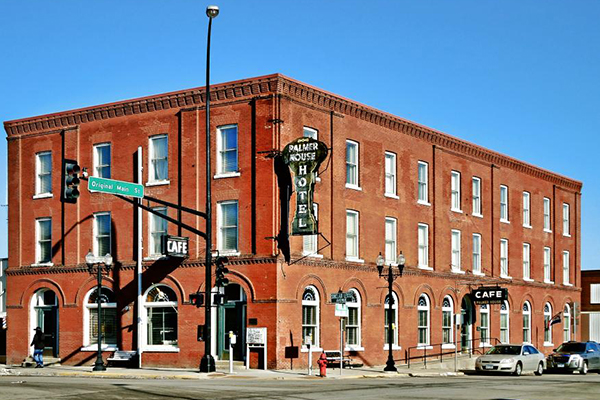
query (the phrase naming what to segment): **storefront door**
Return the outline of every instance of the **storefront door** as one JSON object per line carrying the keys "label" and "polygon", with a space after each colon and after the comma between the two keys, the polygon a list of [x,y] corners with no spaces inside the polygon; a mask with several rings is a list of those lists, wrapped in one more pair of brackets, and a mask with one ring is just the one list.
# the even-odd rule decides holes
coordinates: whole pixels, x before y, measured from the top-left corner
{"label": "storefront door", "polygon": [[45,343],[44,356],[49,357],[58,357],[59,349],[59,317],[57,300],[55,293],[51,290],[42,290],[35,293],[33,307],[34,321],[32,329],[40,327],[45,336]]}
{"label": "storefront door", "polygon": [[461,305],[462,325],[461,323],[461,351],[467,351],[473,347],[472,339],[472,326],[475,321],[474,314],[474,308],[471,300],[468,296],[464,296],[462,300]]}
{"label": "storefront door", "polygon": [[[245,361],[245,355],[246,310],[246,295],[242,288],[236,284],[230,284],[225,289],[226,302],[219,307],[218,330],[218,349],[219,359],[224,360],[229,360],[231,356],[236,361]],[[229,332],[233,332],[237,337],[236,343],[233,346],[233,356],[229,352]]]}

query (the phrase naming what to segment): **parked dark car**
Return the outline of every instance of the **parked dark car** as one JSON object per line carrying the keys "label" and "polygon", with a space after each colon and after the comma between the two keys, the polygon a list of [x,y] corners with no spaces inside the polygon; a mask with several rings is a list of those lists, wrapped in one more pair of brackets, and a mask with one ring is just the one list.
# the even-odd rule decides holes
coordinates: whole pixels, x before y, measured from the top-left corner
{"label": "parked dark car", "polygon": [[580,342],[570,341],[562,344],[551,354],[547,357],[547,367],[549,371],[578,371],[582,374],[586,374],[590,370],[597,370],[600,374],[600,345],[595,342]]}

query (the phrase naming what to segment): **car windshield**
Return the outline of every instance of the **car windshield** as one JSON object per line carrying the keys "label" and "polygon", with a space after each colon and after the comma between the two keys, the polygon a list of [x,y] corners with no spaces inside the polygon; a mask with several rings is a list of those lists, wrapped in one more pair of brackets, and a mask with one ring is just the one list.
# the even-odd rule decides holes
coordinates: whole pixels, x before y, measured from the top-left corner
{"label": "car windshield", "polygon": [[558,347],[557,352],[582,353],[585,352],[586,347],[586,343],[580,343],[574,342],[576,343],[564,343]]}
{"label": "car windshield", "polygon": [[521,346],[516,346],[504,345],[502,346],[496,346],[489,350],[486,354],[491,355],[499,354],[514,355],[520,355],[521,351]]}

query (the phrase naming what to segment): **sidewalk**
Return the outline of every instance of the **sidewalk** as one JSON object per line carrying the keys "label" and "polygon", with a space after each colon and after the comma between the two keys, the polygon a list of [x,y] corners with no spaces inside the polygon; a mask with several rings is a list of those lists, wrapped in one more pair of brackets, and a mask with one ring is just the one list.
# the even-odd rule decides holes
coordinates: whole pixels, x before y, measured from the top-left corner
{"label": "sidewalk", "polygon": [[400,378],[423,376],[448,376],[463,375],[463,373],[442,369],[431,370],[423,369],[414,369],[410,370],[405,367],[399,368],[397,373],[388,373],[383,371],[383,367],[365,367],[349,369],[344,369],[340,375],[339,369],[328,368],[326,378],[318,377],[318,369],[313,370],[312,375],[308,375],[307,370],[261,370],[255,369],[236,371],[231,374],[223,372],[205,373],[200,373],[196,370],[188,369],[162,368],[144,368],[140,369],[109,367],[104,372],[92,372],[92,366],[48,366],[42,369],[37,369],[32,367],[8,366],[0,364],[0,376],[17,376],[21,377],[36,376],[50,376],[98,378],[111,379],[186,379],[190,380],[207,379],[257,379],[264,380],[331,379]]}

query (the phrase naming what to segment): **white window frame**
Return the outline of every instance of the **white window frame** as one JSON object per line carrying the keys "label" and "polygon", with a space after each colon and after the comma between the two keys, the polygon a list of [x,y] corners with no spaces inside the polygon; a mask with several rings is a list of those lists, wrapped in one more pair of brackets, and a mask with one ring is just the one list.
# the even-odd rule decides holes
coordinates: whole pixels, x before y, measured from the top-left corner
{"label": "white window frame", "polygon": [[462,213],[461,204],[461,173],[453,170],[451,173],[451,211]]}
{"label": "white window frame", "polygon": [[523,339],[523,343],[531,344],[531,319],[532,311],[531,305],[528,301],[524,301],[522,309],[522,319],[523,323],[522,325]]}
{"label": "white window frame", "polygon": [[[52,217],[44,217],[36,219],[35,230],[36,244],[36,248],[35,261],[34,265],[47,266],[53,265],[52,260]],[[41,239],[41,228],[40,224],[44,222],[49,222],[50,226],[50,239]],[[46,242],[49,242],[50,250],[50,261],[41,261],[42,245],[47,245]]]}
{"label": "white window frame", "polygon": [[525,191],[523,193],[523,227],[528,228],[532,228],[531,221],[531,195],[529,192]]}
{"label": "white window frame", "polygon": [[[217,135],[217,152],[216,156],[217,160],[217,172],[214,177],[214,179],[240,176],[239,163],[239,130],[237,124],[230,124],[226,125],[218,126],[216,131]],[[225,149],[223,136],[225,131],[235,128],[236,138],[236,147]],[[235,170],[228,171],[224,171],[224,158],[226,152],[235,152],[236,167]]]}
{"label": "white window frame", "polygon": [[482,210],[481,196],[482,190],[482,182],[481,178],[477,177],[472,177],[472,215],[478,217],[483,217]]}
{"label": "white window frame", "polygon": [[428,163],[423,161],[418,161],[417,178],[417,199],[418,197],[417,203],[424,205],[430,206],[428,198]]}
{"label": "white window frame", "polygon": [[[168,221],[158,216],[148,212],[148,238],[149,242],[148,255],[149,258],[160,258],[166,255],[165,249],[163,248],[161,253],[155,253],[154,250],[156,244],[155,239],[153,228],[155,220],[160,219],[164,221],[165,226],[164,235],[168,234]],[[164,215],[168,216],[168,211],[167,207],[156,207],[152,210],[160,212]],[[161,240],[161,244],[163,239],[158,239]]]}
{"label": "white window frame", "polygon": [[480,347],[491,347],[490,340],[490,308],[488,304],[481,304],[480,307]]}
{"label": "white window frame", "polygon": [[528,281],[532,281],[531,276],[531,245],[528,243],[523,243],[523,280]]}
{"label": "white window frame", "polygon": [[570,252],[566,250],[562,252],[563,264],[563,284],[569,286],[573,286],[570,282]]}
{"label": "white window frame", "polygon": [[[348,308],[349,315],[350,315],[350,309],[357,309],[357,324],[353,325],[350,325],[350,318],[348,317],[346,320],[345,345],[345,351],[364,351],[364,348],[362,346],[362,301],[360,293],[357,289],[353,288],[348,291],[353,293],[356,301],[351,300],[347,300],[346,304]],[[357,342],[353,344],[348,343],[348,328],[356,329],[356,336]]]}
{"label": "white window frame", "polygon": [[[88,291],[84,298],[83,334],[82,343],[84,344],[80,351],[97,351],[98,347],[97,342],[93,343],[90,339],[91,326],[90,322],[91,316],[91,310],[98,310],[98,306],[96,302],[92,303],[89,302],[90,296],[97,290],[97,286]],[[102,343],[101,347],[103,351],[118,351],[118,345],[116,341],[115,343]],[[101,309],[116,309],[118,303],[114,302],[101,302]],[[102,285],[102,289],[112,292],[115,299],[114,292],[109,288]],[[103,341],[106,340],[103,334]],[[114,322],[118,324],[118,321]]]}
{"label": "white window frame", "polygon": [[571,340],[571,313],[569,304],[565,304],[563,312],[563,342],[567,342]]}
{"label": "white window frame", "polygon": [[482,236],[478,233],[474,233],[472,242],[473,246],[472,252],[473,272],[474,275],[480,275],[480,276],[484,275],[482,268],[481,252],[482,244]]}
{"label": "white window frame", "polygon": [[[112,148],[111,143],[100,143],[93,146],[93,176],[103,178],[111,179],[112,175]],[[109,151],[109,158],[108,163],[100,164],[100,149],[108,147]],[[105,176],[105,174],[100,174],[100,171],[104,168],[108,168],[108,176]]]}
{"label": "white window frame", "polygon": [[[318,234],[312,235],[303,235],[303,250],[302,254],[305,256],[317,258],[322,258],[323,256],[322,254],[318,254]],[[318,220],[318,204],[313,202],[313,214],[317,222]]]}
{"label": "white window frame", "polygon": [[[112,219],[111,212],[98,212],[93,214],[93,252],[94,256],[99,257],[103,257],[107,254],[112,254]],[[102,238],[99,236],[98,221],[102,217],[108,217],[110,229],[108,234],[109,252],[104,254],[99,254],[99,240]]]}
{"label": "white window frame", "polygon": [[418,267],[424,269],[432,269],[429,265],[429,225],[422,223],[418,223],[418,230],[417,234],[418,238]]}
{"label": "white window frame", "polygon": [[394,153],[389,151],[385,151],[384,168],[385,166],[384,176],[385,196],[397,199],[399,198],[397,194],[397,155]]}
{"label": "white window frame", "polygon": [[596,283],[598,284],[590,284],[590,304],[600,304],[600,283]]}
{"label": "white window frame", "polygon": [[[392,297],[393,303],[392,307],[394,318],[392,323],[394,328],[392,336],[393,336],[392,349],[395,350],[400,350],[401,348],[398,344],[398,334],[399,330],[398,325],[398,297],[396,293],[392,291]],[[389,301],[389,297],[387,294],[384,300],[384,338],[384,350],[388,350],[389,346],[387,341],[388,339],[387,329],[389,328],[389,324],[385,324],[388,315],[388,311],[386,311],[390,308]]]}
{"label": "white window frame", "polygon": [[543,202],[544,224],[544,231],[550,233],[552,232],[551,227],[551,201],[548,197],[544,197]]}
{"label": "white window frame", "polygon": [[[323,351],[320,347],[320,296],[319,292],[315,286],[311,285],[305,287],[302,296],[302,314],[301,318],[302,326],[302,336],[301,340],[302,344],[302,352],[307,352],[308,348],[305,343],[304,330],[307,327],[314,329],[315,337],[313,337],[311,346],[313,351]],[[304,323],[304,307],[315,307],[315,325]],[[309,299],[306,299],[306,295],[307,291],[311,293],[313,300]]]}
{"label": "white window frame", "polygon": [[[177,292],[170,286],[165,284],[159,283],[150,286],[144,293],[142,303],[143,309],[141,325],[142,325],[142,350],[156,352],[180,352],[179,344],[181,337],[181,331],[178,327],[181,322],[178,313],[178,300],[169,299],[169,301],[149,302],[147,300],[149,293],[155,288],[168,287],[177,296]],[[177,317],[177,321],[176,325],[177,329],[177,344],[149,345],[148,342],[149,308],[172,308],[176,311]]]}
{"label": "white window frame", "polygon": [[[353,210],[346,210],[346,260],[356,262],[364,262],[360,258],[360,242],[359,244],[360,236],[360,212]],[[350,234],[349,225],[352,223],[355,233],[356,234]]]}
{"label": "white window frame", "polygon": [[550,247],[544,247],[543,254],[544,277],[544,283],[552,284],[554,283],[551,279],[551,251]]}
{"label": "white window frame", "polygon": [[[52,170],[53,172],[52,163],[52,151],[44,151],[42,152],[36,153],[36,164],[35,193],[33,198],[47,198],[53,196],[52,191]],[[42,165],[41,158],[49,155],[50,161],[50,169],[47,173],[42,173]],[[42,186],[41,181],[45,176],[49,176],[50,185],[49,190],[42,192]]]}
{"label": "white window frame", "polygon": [[[360,150],[359,143],[351,140],[346,140],[346,182],[345,186],[348,188],[358,190],[362,190],[360,187],[360,174],[359,170],[360,166]],[[348,149],[351,147],[355,147],[356,160],[349,160],[348,155]]]}
{"label": "white window frame", "polygon": [[[235,256],[240,255],[239,248],[239,226],[240,222],[239,213],[239,205],[238,200],[226,200],[224,201],[217,202],[217,248],[221,255],[226,255]],[[236,215],[237,217],[235,226],[224,226],[224,207],[234,204],[236,208]],[[231,249],[225,248],[225,229],[235,228],[235,238],[236,240],[235,249]]]}
{"label": "white window frame", "polygon": [[[392,217],[385,217],[385,261],[387,265],[391,264],[395,265],[397,262],[397,219]],[[391,226],[391,229],[388,229],[388,226]]]}
{"label": "white window frame", "polygon": [[455,273],[465,273],[461,269],[461,261],[462,257],[461,252],[461,230],[451,229],[451,271]]}
{"label": "white window frame", "polygon": [[509,195],[508,186],[504,185],[500,185],[500,221],[505,223],[509,223]]}
{"label": "white window frame", "polygon": [[[454,337],[454,302],[451,296],[448,295],[443,298],[442,304],[442,349],[455,348]],[[447,342],[444,337],[446,333],[449,339]],[[445,324],[448,319],[449,314],[449,325]]]}
{"label": "white window frame", "polygon": [[[169,146],[168,135],[164,134],[149,137],[149,145],[148,168],[148,181],[145,185],[162,185],[170,183],[169,178]],[[167,179],[158,179],[155,175],[155,170],[154,166],[155,158],[154,154],[155,150],[155,141],[162,140],[166,140],[166,147],[167,157],[166,155],[167,173],[166,171]]]}
{"label": "white window frame", "polygon": [[500,241],[500,277],[503,278],[510,279],[509,270],[509,240],[503,237]]}
{"label": "white window frame", "polygon": [[318,130],[315,129],[310,127],[304,126],[303,129],[303,137],[308,137],[318,140]]}
{"label": "white window frame", "polygon": [[544,347],[552,347],[553,343],[552,326],[548,326],[548,324],[551,320],[553,316],[552,313],[552,305],[547,301],[544,306],[543,312],[544,316]]}
{"label": "white window frame", "polygon": [[[500,341],[502,344],[506,344],[510,343],[510,309],[508,301],[504,300],[500,308]],[[503,317],[504,317],[506,323],[503,327]]]}
{"label": "white window frame", "polygon": [[567,203],[563,203],[563,236],[570,237],[570,205]]}
{"label": "white window frame", "polygon": [[[428,296],[423,292],[419,297],[417,305],[417,329],[418,327],[417,338],[418,348],[430,348],[430,328],[431,326],[430,321],[431,315],[430,308],[430,300]],[[421,320],[420,315],[421,312],[425,312],[425,325],[420,324]],[[421,332],[424,332],[425,341],[421,341]],[[423,298],[424,302],[420,302]]]}

